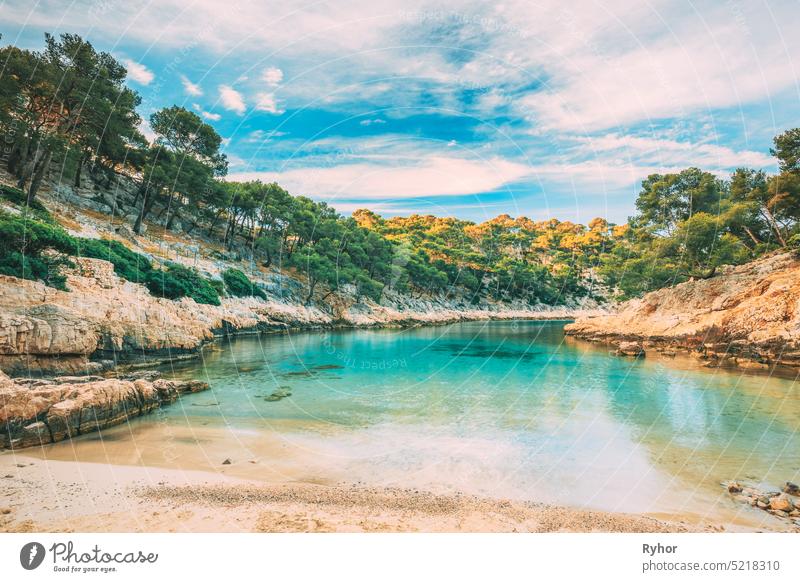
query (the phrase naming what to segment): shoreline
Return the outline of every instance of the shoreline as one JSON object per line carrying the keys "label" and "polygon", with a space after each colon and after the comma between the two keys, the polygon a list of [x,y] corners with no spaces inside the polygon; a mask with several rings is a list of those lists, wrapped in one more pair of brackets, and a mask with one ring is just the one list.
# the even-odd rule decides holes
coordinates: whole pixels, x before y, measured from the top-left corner
{"label": "shoreline", "polygon": [[354,484],[323,485],[305,482],[263,483],[202,471],[190,471],[69,461],[47,461],[21,454],[0,454],[0,473],[5,491],[0,504],[0,532],[406,532],[675,532],[724,531],[724,527],[669,520],[652,516],[598,511],[554,505],[487,498],[458,493],[440,494],[414,489],[371,487]]}

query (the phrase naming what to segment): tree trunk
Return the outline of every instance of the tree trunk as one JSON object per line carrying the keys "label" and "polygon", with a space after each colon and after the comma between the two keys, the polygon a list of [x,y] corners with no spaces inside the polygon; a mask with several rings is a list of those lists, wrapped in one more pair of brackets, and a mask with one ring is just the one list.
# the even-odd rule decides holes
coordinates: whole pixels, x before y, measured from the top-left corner
{"label": "tree trunk", "polygon": [[221,217],[224,211],[225,210],[219,210],[214,216],[208,230],[208,236],[212,236],[217,223]]}
{"label": "tree trunk", "polygon": [[74,185],[75,188],[80,188],[81,184],[82,171],[83,163],[83,156],[80,156],[78,160],[75,174]]}
{"label": "tree trunk", "polygon": [[49,150],[40,161],[36,170],[32,181],[30,187],[27,198],[27,204],[29,207],[34,200],[52,159],[52,150]]}
{"label": "tree trunk", "polygon": [[184,230],[187,235],[194,231],[194,230],[199,224],[199,220],[197,219],[192,219],[192,221],[190,225]]}
{"label": "tree trunk", "polygon": [[773,215],[767,206],[765,204],[764,209],[764,213],[769,223],[776,235],[782,247],[786,247],[786,243],[778,226]]}
{"label": "tree trunk", "polygon": [[142,234],[141,229],[143,223],[153,206],[155,197],[152,193],[149,195],[145,192],[141,209],[138,215],[134,225],[134,232],[138,234]]}
{"label": "tree trunk", "polygon": [[19,168],[20,164],[24,162],[23,156],[27,157],[27,145],[29,140],[23,136],[14,140],[7,162],[7,168],[9,173],[14,176],[18,176]]}
{"label": "tree trunk", "polygon": [[744,226],[744,230],[754,243],[754,244],[758,245],[762,243],[759,241],[748,227]]}
{"label": "tree trunk", "polygon": [[30,148],[29,145],[20,161],[22,166],[18,175],[17,188],[21,190],[25,189],[28,181],[32,174],[41,156],[41,152],[38,148],[31,159],[30,154]]}
{"label": "tree trunk", "polygon": [[317,280],[314,280],[312,284],[311,282],[309,293],[307,297],[306,298],[305,303],[308,304],[311,300],[313,297],[314,291],[317,284]]}
{"label": "tree trunk", "polygon": [[159,215],[159,219],[163,214],[164,212],[168,212],[168,218],[169,220],[169,215],[174,197],[174,191],[171,190],[168,198],[167,202],[162,211]]}

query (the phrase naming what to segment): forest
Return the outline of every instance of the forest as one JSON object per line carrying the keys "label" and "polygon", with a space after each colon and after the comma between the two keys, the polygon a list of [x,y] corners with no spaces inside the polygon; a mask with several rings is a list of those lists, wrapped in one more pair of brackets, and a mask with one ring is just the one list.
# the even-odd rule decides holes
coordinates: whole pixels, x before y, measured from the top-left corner
{"label": "forest", "polygon": [[611,296],[624,299],[694,278],[711,278],[721,265],[744,263],[766,253],[800,246],[800,128],[787,130],[774,138],[775,174],[743,167],[724,177],[692,167],[679,172],[644,177],[632,217],[618,226],[598,217],[585,225],[555,219],[539,221],[504,214],[483,223],[426,215],[384,218],[365,208],[345,217],[324,202],[312,200],[313,192],[291,194],[276,183],[226,181],[228,164],[220,134],[195,113],[177,105],[164,107],[148,117],[156,139],[148,141],[141,132],[140,95],[126,85],[127,70],[120,62],[76,35],[46,36],[42,51],[29,51],[10,46],[0,47],[0,135],[3,145],[0,167],[7,183],[0,190],[8,208],[0,211],[0,273],[66,287],[60,270],[74,255],[109,259],[120,276],[146,285],[156,295],[171,298],[190,296],[202,303],[218,303],[220,295],[263,295],[241,270],[232,269],[216,282],[177,264],[158,264],[115,241],[93,241],[68,235],[37,198],[47,180],[77,186],[87,174],[98,185],[108,187],[120,177],[136,185],[132,229],[138,234],[156,217],[167,230],[215,243],[266,268],[286,269],[300,274],[306,283],[307,301],[322,300],[346,286],[360,296],[378,300],[387,289],[407,294],[468,294],[476,304],[484,298],[555,305],[579,296]]}

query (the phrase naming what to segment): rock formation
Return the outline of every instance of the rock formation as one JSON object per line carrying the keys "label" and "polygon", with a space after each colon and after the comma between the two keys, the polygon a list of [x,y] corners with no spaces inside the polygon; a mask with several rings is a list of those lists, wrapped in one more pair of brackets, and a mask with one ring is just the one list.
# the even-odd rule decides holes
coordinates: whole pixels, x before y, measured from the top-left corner
{"label": "rock formation", "polygon": [[655,350],[672,356],[676,350],[684,350],[713,366],[733,366],[768,369],[776,365],[800,368],[800,259],[791,252],[768,256],[745,265],[725,268],[714,278],[686,282],[671,288],[662,289],[622,304],[616,313],[590,317],[582,317],[564,328],[568,335],[629,350],[631,342],[640,344],[645,351]]}
{"label": "rock formation", "polygon": [[56,442],[125,422],[130,418],[145,414],[163,405],[174,402],[180,394],[208,389],[207,383],[196,381],[176,381],[131,377],[127,379],[107,378],[92,376],[56,378],[52,380],[12,380],[0,370],[0,448],[18,449]]}

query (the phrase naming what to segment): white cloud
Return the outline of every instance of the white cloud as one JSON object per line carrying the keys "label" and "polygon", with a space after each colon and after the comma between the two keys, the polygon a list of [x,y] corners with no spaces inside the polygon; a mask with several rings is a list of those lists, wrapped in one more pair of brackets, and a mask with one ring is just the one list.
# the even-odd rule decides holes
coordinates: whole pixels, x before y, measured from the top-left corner
{"label": "white cloud", "polygon": [[387,122],[386,121],[382,119],[377,118],[375,119],[365,119],[360,121],[359,124],[363,126],[367,126],[377,124],[384,124]]}
{"label": "white cloud", "polygon": [[201,88],[198,84],[192,83],[185,75],[181,75],[181,81],[185,91],[188,95],[193,96],[200,96],[204,93]]}
{"label": "white cloud", "polygon": [[654,166],[671,167],[682,167],[695,166],[706,169],[728,170],[739,167],[774,168],[775,159],[763,153],[747,150],[737,151],[729,147],[708,143],[698,143],[629,135],[608,134],[596,137],[579,137],[574,139],[581,144],[581,151],[594,156],[610,156],[629,161],[648,162]]}
{"label": "white cloud", "polygon": [[143,85],[148,85],[154,80],[154,74],[144,65],[128,59],[124,62],[128,75],[133,81]]}
{"label": "white cloud", "polygon": [[246,106],[242,94],[228,85],[220,85],[219,89],[220,99],[224,108],[233,111],[239,115],[243,115],[246,110]]}
{"label": "white cloud", "polygon": [[274,114],[281,114],[283,112],[278,105],[274,94],[270,93],[258,93],[255,108],[256,110]]}
{"label": "white cloud", "polygon": [[500,158],[480,160],[440,156],[431,156],[416,164],[396,165],[381,163],[362,163],[346,164],[330,167],[312,167],[293,169],[281,172],[250,172],[236,173],[229,176],[230,180],[248,180],[261,179],[267,181],[276,180],[293,192],[328,199],[344,198],[387,199],[412,198],[426,196],[454,196],[491,191],[530,175],[532,170],[529,166]]}
{"label": "white cloud", "polygon": [[262,75],[262,79],[270,86],[275,86],[279,85],[282,81],[284,76],[282,70],[278,68],[274,67],[270,67],[265,69]]}
{"label": "white cloud", "polygon": [[239,141],[242,143],[259,143],[264,142],[276,137],[287,135],[286,132],[275,130],[263,130],[259,129],[251,132]]}
{"label": "white cloud", "polygon": [[[94,26],[110,38],[124,38],[165,47],[201,46],[227,55],[234,47],[243,60],[280,49],[282,59],[295,59],[300,64],[291,86],[282,87],[281,101],[331,99],[330,104],[346,103],[348,99],[385,99],[387,95],[371,91],[376,79],[403,79],[389,82],[393,100],[412,100],[419,95],[410,81],[428,81],[444,90],[436,93],[445,104],[456,97],[452,87],[521,87],[538,80],[540,87],[522,89],[527,96],[505,91],[487,91],[472,107],[507,107],[517,103],[536,125],[571,131],[595,130],[767,99],[779,92],[797,87],[800,35],[788,33],[800,27],[800,13],[793,2],[763,3],[657,0],[641,3],[619,0],[582,3],[577,7],[559,0],[508,0],[495,7],[478,0],[452,0],[445,10],[431,10],[429,0],[348,0],[299,8],[275,1],[249,2],[230,0],[222,11],[214,0],[197,0],[187,12],[183,0],[166,0],[143,7],[128,3],[98,15]],[[85,10],[68,8],[53,0],[41,0],[33,13],[18,2],[3,6],[3,20],[28,28],[80,30],[85,24]],[[281,83],[284,73],[273,65],[261,70],[262,82]]]}
{"label": "white cloud", "polygon": [[204,118],[213,121],[217,121],[221,119],[221,115],[216,113],[210,112],[203,110],[201,106],[197,103],[193,103],[192,107]]}

